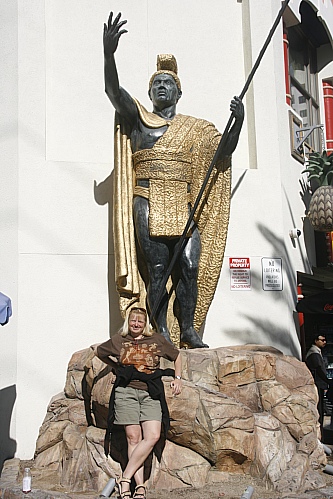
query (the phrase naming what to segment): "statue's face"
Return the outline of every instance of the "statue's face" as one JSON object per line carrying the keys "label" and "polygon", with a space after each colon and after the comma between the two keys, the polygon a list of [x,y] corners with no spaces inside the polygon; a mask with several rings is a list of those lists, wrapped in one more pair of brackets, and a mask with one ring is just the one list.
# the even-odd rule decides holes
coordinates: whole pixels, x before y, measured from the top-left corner
{"label": "statue's face", "polygon": [[154,106],[160,109],[176,104],[179,99],[181,95],[181,91],[178,88],[174,79],[171,75],[167,74],[160,74],[155,76],[149,94]]}

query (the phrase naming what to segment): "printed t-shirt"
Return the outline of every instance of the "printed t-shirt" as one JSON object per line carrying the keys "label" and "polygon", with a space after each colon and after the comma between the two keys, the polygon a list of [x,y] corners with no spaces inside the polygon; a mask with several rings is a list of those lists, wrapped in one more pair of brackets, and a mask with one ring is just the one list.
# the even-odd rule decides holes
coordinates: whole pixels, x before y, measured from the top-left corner
{"label": "printed t-shirt", "polygon": [[[171,361],[175,361],[180,351],[169,342],[161,335],[157,333],[153,333],[150,337],[146,336],[141,339],[135,339],[129,334],[123,338],[119,333],[97,347],[97,355],[101,360],[105,362],[105,358],[110,357],[114,357],[120,365],[134,365],[137,370],[148,374],[152,373],[160,367],[160,358],[162,357]],[[128,386],[139,389],[147,390],[147,384],[138,380],[132,380]]]}

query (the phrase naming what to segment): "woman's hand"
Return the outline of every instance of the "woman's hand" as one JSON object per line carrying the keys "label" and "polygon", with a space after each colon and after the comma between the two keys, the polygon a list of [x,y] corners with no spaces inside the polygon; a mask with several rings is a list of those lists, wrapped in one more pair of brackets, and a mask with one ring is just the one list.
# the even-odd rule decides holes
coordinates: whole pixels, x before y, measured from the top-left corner
{"label": "woman's hand", "polygon": [[170,384],[171,389],[172,387],[172,393],[173,395],[177,395],[181,393],[182,389],[182,380],[180,379],[174,379]]}
{"label": "woman's hand", "polygon": [[182,387],[181,372],[182,374],[182,357],[179,351],[177,358],[174,362],[175,372],[175,376],[174,380],[170,383],[170,387],[172,388],[172,393],[173,395],[177,395],[181,393]]}

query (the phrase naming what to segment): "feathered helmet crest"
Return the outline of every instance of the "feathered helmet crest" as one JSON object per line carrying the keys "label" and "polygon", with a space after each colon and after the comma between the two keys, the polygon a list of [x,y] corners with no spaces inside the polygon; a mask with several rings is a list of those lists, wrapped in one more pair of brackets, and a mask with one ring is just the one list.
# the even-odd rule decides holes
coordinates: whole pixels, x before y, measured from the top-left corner
{"label": "feathered helmet crest", "polygon": [[174,79],[179,90],[181,90],[181,85],[180,80],[178,76],[178,68],[176,59],[174,55],[170,54],[158,54],[157,57],[157,70],[151,77],[149,83],[149,90],[150,90],[154,79],[157,75],[162,74],[167,74],[171,75]]}

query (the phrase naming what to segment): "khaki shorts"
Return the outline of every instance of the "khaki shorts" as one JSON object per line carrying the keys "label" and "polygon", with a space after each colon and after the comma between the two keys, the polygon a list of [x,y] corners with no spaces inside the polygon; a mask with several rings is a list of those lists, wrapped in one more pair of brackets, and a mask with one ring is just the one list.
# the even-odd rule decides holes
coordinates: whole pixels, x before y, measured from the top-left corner
{"label": "khaki shorts", "polygon": [[162,421],[162,415],[160,400],[153,400],[150,396],[147,391],[135,389],[131,387],[117,387],[115,390],[115,400],[114,407],[115,417],[114,424],[121,425],[125,425],[138,424],[144,421]]}

